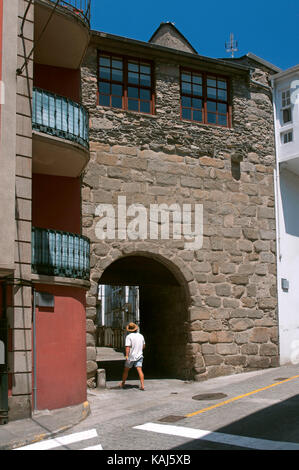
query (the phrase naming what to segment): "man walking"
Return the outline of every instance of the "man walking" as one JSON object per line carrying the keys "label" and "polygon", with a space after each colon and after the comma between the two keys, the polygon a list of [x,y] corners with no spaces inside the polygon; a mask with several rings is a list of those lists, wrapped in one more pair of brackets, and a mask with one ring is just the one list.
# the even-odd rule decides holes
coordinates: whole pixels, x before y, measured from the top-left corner
{"label": "man walking", "polygon": [[144,375],[142,370],[143,356],[143,350],[145,346],[145,341],[143,335],[138,332],[138,326],[134,323],[129,323],[126,328],[129,334],[127,336],[125,342],[125,350],[126,360],[123,373],[122,380],[120,387],[124,388],[126,380],[128,376],[129,371],[134,365],[136,368],[139,376],[140,382],[140,390],[144,391]]}

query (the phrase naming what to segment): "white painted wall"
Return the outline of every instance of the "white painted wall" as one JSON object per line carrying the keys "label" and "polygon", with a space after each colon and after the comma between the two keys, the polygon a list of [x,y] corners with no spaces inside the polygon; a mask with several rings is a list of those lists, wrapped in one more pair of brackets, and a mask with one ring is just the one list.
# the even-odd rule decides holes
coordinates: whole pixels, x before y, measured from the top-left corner
{"label": "white painted wall", "polygon": [[[282,115],[282,104],[281,97],[282,91],[293,88],[294,84],[297,80],[299,86],[299,66],[280,73],[272,80],[275,121],[276,151],[277,163],[275,184],[276,190],[277,244],[277,265],[279,322],[280,364],[293,363],[298,363],[299,339],[299,103],[291,99],[292,113],[292,122],[283,124]],[[293,142],[285,144],[281,143],[281,132],[293,130]],[[286,279],[289,283],[289,290],[282,290],[282,279]]]}

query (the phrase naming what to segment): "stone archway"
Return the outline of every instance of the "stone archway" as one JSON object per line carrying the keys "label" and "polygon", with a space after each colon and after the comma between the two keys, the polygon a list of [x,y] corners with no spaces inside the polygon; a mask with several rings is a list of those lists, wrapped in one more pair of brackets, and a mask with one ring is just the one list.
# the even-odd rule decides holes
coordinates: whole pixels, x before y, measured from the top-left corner
{"label": "stone archway", "polygon": [[197,298],[193,288],[193,279],[188,277],[188,267],[179,259],[180,266],[173,261],[159,254],[136,250],[118,257],[110,262],[102,272],[94,271],[93,280],[100,284],[113,285],[138,285],[140,289],[140,328],[146,339],[147,346],[145,354],[145,372],[153,376],[162,377],[174,377],[184,379],[193,379],[197,372],[194,368],[198,362],[198,345],[192,345],[192,328],[191,324],[194,313],[194,302]]}

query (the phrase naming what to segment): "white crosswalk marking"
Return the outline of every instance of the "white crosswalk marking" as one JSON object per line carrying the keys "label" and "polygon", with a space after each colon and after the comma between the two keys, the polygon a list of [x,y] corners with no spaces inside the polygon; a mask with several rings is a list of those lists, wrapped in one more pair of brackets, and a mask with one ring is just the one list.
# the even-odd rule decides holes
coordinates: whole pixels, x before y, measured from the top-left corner
{"label": "white crosswalk marking", "polygon": [[261,439],[215,432],[180,426],[164,425],[153,423],[146,423],[146,424],[134,427],[133,429],[136,429],[170,435],[178,436],[193,439],[203,440],[216,443],[261,450],[299,450],[299,443],[284,442]]}
{"label": "white crosswalk marking", "polygon": [[[16,450],[49,450],[54,449],[58,447],[80,442],[97,437],[99,437],[95,428],[90,430],[71,434],[65,436],[61,436],[43,441],[38,442],[15,449]],[[101,445],[97,445],[88,447],[81,450],[103,450]]]}
{"label": "white crosswalk marking", "polygon": [[102,446],[100,445],[94,445],[96,446],[92,446],[84,448],[83,450],[103,450]]}

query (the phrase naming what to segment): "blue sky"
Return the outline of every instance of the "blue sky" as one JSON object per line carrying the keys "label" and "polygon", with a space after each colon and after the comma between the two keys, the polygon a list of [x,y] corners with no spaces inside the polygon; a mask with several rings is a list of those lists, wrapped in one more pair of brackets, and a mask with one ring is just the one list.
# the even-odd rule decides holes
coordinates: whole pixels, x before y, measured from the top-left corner
{"label": "blue sky", "polygon": [[92,29],[147,42],[161,22],[171,21],[190,42],[200,55],[216,58],[230,57],[225,48],[225,41],[229,40],[230,33],[234,33],[239,49],[235,56],[239,57],[250,51],[284,70],[295,65],[299,64],[299,0],[253,0],[249,1],[239,0],[210,0],[205,2],[201,0],[150,0],[146,2],[138,0],[92,0]]}

